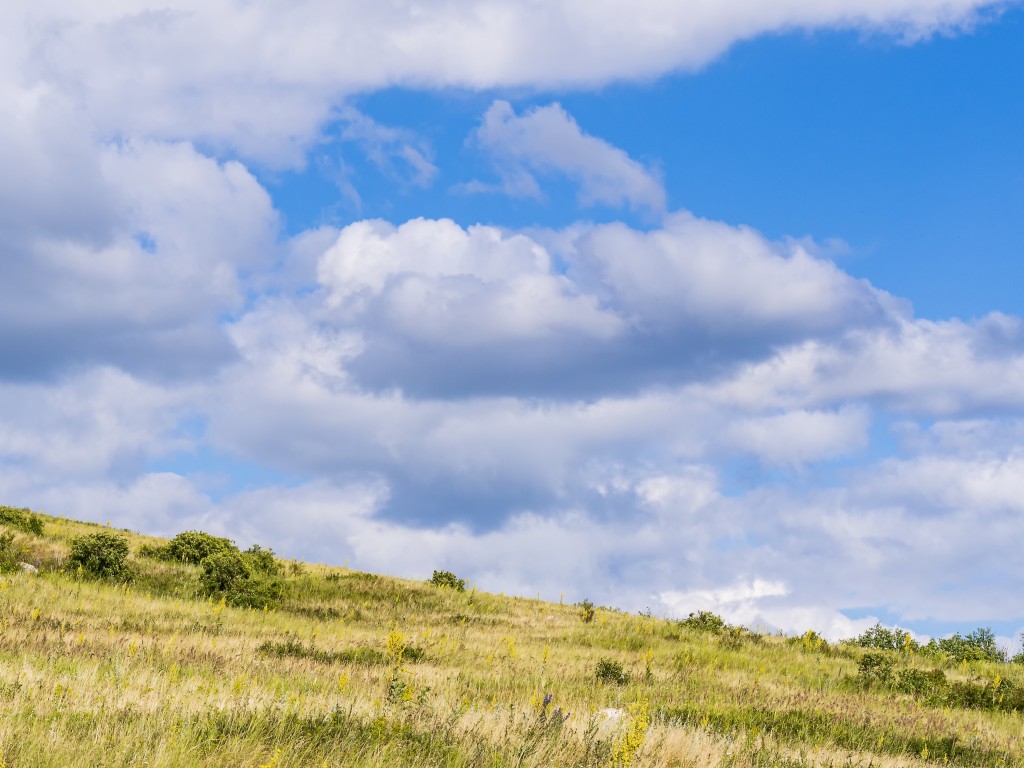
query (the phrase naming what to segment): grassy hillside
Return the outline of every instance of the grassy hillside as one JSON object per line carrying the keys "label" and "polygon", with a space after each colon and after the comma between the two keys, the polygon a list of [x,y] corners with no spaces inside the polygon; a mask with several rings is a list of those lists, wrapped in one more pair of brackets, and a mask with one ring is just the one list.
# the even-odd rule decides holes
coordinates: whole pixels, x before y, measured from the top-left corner
{"label": "grassy hillside", "polygon": [[[709,615],[682,622],[456,589],[319,565],[273,562],[260,588],[241,592],[212,580],[207,568],[170,559],[164,540],[41,515],[20,518],[12,512],[0,522],[0,635],[0,766],[262,766],[809,766],[1024,765],[1020,703],[1024,700],[1024,666],[914,648],[888,651],[825,643],[812,634],[794,640],[721,626]],[[96,578],[71,547],[76,538],[101,532],[123,536],[130,548],[126,567],[113,578]],[[260,579],[250,557],[232,553],[223,562],[245,564],[254,585]],[[21,561],[38,565],[38,575],[21,570]]]}

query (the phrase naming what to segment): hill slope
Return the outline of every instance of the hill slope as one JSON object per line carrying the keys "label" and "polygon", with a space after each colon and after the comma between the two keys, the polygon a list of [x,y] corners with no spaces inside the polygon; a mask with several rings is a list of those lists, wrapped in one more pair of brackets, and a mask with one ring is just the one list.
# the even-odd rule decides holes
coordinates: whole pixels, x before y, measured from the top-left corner
{"label": "hill slope", "polygon": [[[263,766],[801,766],[1024,765],[1019,702],[1024,700],[1024,666],[826,644],[813,635],[790,639],[719,626],[711,615],[675,622],[598,608],[594,610],[437,586],[325,566],[278,562],[267,607],[233,607],[235,593],[215,591],[204,567],[165,559],[166,540],[35,514],[36,531],[12,514],[0,523],[0,656],[0,766]],[[115,579],[95,578],[69,558],[75,538],[98,533],[117,534],[129,544],[128,570]],[[20,560],[39,564],[35,575],[20,569]]]}

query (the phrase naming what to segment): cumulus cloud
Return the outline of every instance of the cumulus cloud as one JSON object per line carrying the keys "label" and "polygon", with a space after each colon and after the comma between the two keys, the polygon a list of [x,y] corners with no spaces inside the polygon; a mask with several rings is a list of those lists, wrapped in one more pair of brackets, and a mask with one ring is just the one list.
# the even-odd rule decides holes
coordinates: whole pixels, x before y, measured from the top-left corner
{"label": "cumulus cloud", "polygon": [[[26,168],[27,178],[36,178],[40,193],[30,192],[29,205],[12,204],[23,218],[3,235],[4,280],[0,282],[0,377],[17,378],[48,376],[86,363],[113,363],[130,370],[165,375],[189,375],[206,370],[231,357],[232,351],[218,324],[221,315],[240,309],[244,299],[242,275],[270,265],[276,249],[277,217],[266,192],[243,166],[235,162],[219,163],[198,153],[191,145],[131,141],[107,146],[82,144],[79,166],[48,176],[46,168]],[[22,161],[44,165],[54,160],[43,155]],[[87,221],[65,211],[81,209],[95,218]],[[0,187],[17,196],[11,176]],[[15,154],[24,147],[15,143],[5,148]]]}
{"label": "cumulus cloud", "polygon": [[[859,628],[838,610],[859,607],[910,617],[970,620],[1005,615],[1024,584],[1015,546],[1021,526],[1020,381],[1024,379],[1024,333],[1019,319],[996,313],[972,322],[916,320],[906,304],[844,271],[804,242],[773,242],[756,231],[677,212],[644,230],[617,223],[519,231],[440,220],[364,221],[306,232],[281,244],[273,201],[244,162],[299,168],[325,133],[354,144],[394,180],[426,188],[438,174],[429,142],[345,107],[353,95],[387,87],[572,89],[702,66],[736,42],[770,31],[843,27],[913,37],[963,27],[1002,4],[977,0],[853,0],[707,4],[485,0],[464,4],[162,2],[40,2],[0,5],[0,160],[7,171],[0,179],[0,487],[3,500],[166,534],[195,526],[305,556],[418,578],[447,566],[486,588],[679,612],[710,607],[737,621],[842,634]],[[653,169],[586,132],[558,105],[522,112],[496,100],[475,134],[509,193],[539,195],[541,177],[556,173],[578,183],[582,203],[665,211],[665,193]],[[209,491],[201,476],[167,468],[195,451],[253,468],[254,487]],[[884,457],[869,441],[873,426],[893,418],[900,454]],[[791,482],[840,457],[833,482]],[[747,484],[734,477],[745,461],[766,472]]]}
{"label": "cumulus cloud", "polygon": [[819,461],[833,458],[865,448],[868,444],[867,433],[871,420],[869,409],[861,407],[846,407],[835,411],[818,411],[796,410],[770,415],[735,419],[727,426],[721,440],[728,448],[754,454],[770,464],[795,466],[808,461]]}
{"label": "cumulus cloud", "polygon": [[976,321],[932,321],[894,316],[894,322],[874,329],[851,326],[835,340],[813,339],[787,347],[771,358],[746,367],[737,377],[706,393],[721,402],[769,405],[785,408],[803,407],[846,400],[869,399],[910,414],[939,416],[976,414],[994,410],[1013,412],[1024,403],[1024,394],[1016,384],[1024,374],[1024,344],[1020,333],[1021,321],[995,312]]}
{"label": "cumulus cloud", "polygon": [[616,223],[557,232],[516,233],[479,225],[465,229],[447,220],[413,220],[398,227],[382,222],[360,222],[344,228],[319,262],[318,278],[325,294],[328,321],[358,332],[364,344],[347,369],[368,388],[394,388],[425,395],[514,394],[573,395],[631,390],[692,379],[743,361],[770,356],[778,343],[834,337],[850,326],[862,328],[889,323],[903,311],[898,303],[866,282],[854,279],[795,243],[772,243],[753,231],[678,213],[667,217],[662,227],[645,233]]}
{"label": "cumulus cloud", "polygon": [[573,118],[558,104],[532,109],[522,116],[516,115],[509,102],[498,100],[491,105],[474,135],[475,142],[492,157],[502,181],[494,186],[475,181],[463,187],[470,192],[494,191],[517,197],[541,197],[541,190],[534,173],[564,175],[579,185],[579,199],[582,206],[604,205],[614,207],[645,208],[659,213],[665,209],[665,191],[655,172],[631,158],[622,150],[583,132]]}
{"label": "cumulus cloud", "polygon": [[288,3],[238,4],[229,0],[126,3],[122,1],[69,5],[50,1],[6,4],[3,47],[34,79],[47,81],[81,105],[103,136],[131,135],[217,144],[275,164],[300,165],[308,148],[343,97],[396,85],[421,88],[470,87],[572,88],[628,79],[650,79],[669,72],[699,68],[739,41],[787,29],[850,28],[916,38],[971,25],[984,13],[1005,5],[997,0],[801,0],[783,4],[733,0],[697,6],[653,0],[593,4],[575,0],[530,4],[509,0],[475,0],[469,4],[431,3],[421,9],[404,3],[359,1],[340,4],[317,0]]}

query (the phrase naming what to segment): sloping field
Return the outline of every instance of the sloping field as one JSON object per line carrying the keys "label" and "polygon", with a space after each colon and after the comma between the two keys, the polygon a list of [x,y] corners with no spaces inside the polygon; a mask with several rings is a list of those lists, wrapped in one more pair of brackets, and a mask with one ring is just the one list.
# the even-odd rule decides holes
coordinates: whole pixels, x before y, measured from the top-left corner
{"label": "sloping field", "polygon": [[[0,766],[264,766],[809,766],[1024,765],[1020,701],[1024,701],[1024,666],[966,659],[919,649],[881,650],[825,643],[812,634],[794,640],[722,626],[709,614],[683,622],[483,593],[473,589],[402,580],[335,567],[266,560],[260,572],[253,554],[221,556],[219,570],[174,559],[165,540],[42,515],[9,513],[0,523],[0,664]],[[124,538],[130,554],[116,577],[98,578],[73,541],[99,533]],[[38,565],[38,575],[22,570],[21,561]]]}

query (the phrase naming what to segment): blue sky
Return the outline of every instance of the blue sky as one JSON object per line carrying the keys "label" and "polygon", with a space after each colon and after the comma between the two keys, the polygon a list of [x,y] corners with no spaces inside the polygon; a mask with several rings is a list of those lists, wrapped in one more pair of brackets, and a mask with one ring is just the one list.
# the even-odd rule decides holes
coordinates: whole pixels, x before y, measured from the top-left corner
{"label": "blue sky", "polygon": [[583,599],[672,615],[708,608],[747,625],[848,636],[879,620],[930,635],[988,625],[1010,643],[1024,625],[1019,599],[1024,570],[1013,544],[1024,530],[1024,273],[1024,6],[980,0],[798,0],[783,7],[739,0],[691,8],[684,3],[531,4],[478,0],[461,5],[386,3],[95,3],[86,8],[56,1],[0,10],[0,97],[9,116],[0,137],[0,411],[0,491],[5,501],[169,535],[193,526],[274,547],[280,553],[419,578],[442,566],[494,591]]}

